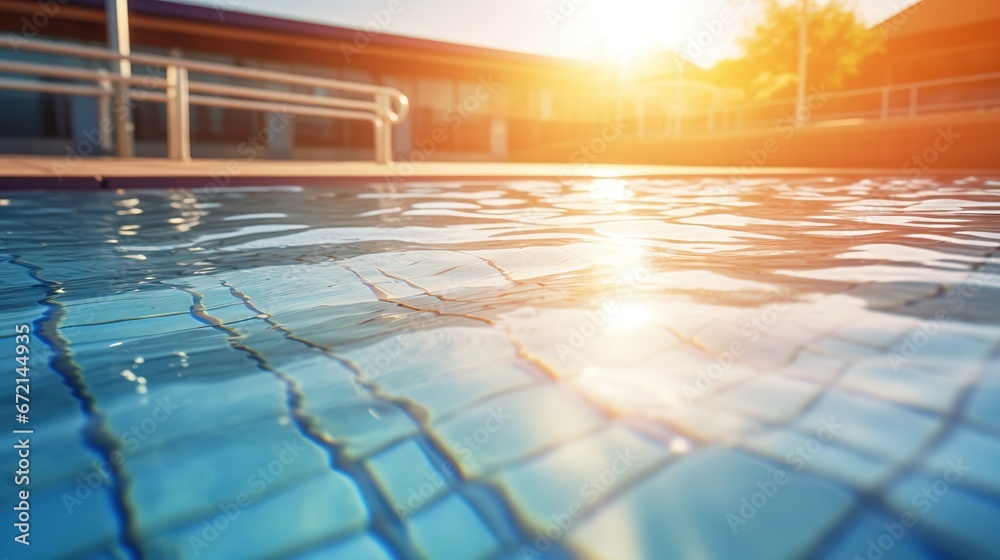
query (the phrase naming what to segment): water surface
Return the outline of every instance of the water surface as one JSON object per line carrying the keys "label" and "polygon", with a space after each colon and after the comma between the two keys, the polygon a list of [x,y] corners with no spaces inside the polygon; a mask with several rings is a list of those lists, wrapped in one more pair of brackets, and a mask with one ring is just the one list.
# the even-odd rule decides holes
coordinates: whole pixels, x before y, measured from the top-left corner
{"label": "water surface", "polygon": [[[0,358],[13,371],[16,324],[31,325],[32,531],[29,555],[7,537],[1,550],[20,558],[608,558],[983,558],[1000,556],[995,533],[1000,523],[1000,225],[1000,182],[985,178],[812,178],[732,180],[704,179],[430,183],[346,187],[0,193]],[[0,400],[14,402],[13,372]],[[16,458],[9,448],[0,459],[9,474]],[[12,478],[3,476],[4,495],[14,497]]]}

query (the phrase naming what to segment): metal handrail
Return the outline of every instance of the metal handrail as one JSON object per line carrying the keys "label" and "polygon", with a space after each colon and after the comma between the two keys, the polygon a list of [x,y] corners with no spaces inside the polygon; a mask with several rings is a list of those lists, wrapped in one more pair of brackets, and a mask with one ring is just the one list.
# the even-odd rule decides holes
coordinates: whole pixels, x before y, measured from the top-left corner
{"label": "metal handrail", "polygon": [[[167,104],[168,155],[173,159],[190,159],[189,105],[196,105],[260,111],[267,111],[368,121],[372,123],[375,131],[375,161],[382,163],[392,162],[391,126],[405,119],[410,111],[407,97],[395,88],[365,84],[151,54],[132,53],[126,57],[111,49],[41,40],[22,40],[16,48],[35,52],[109,61],[127,60],[131,63],[164,69],[165,76],[125,76],[104,70],[57,65],[0,61],[0,72],[95,82],[101,87],[0,78],[0,88],[98,97],[103,99],[112,95],[110,83],[127,87],[126,98],[135,101],[163,102]],[[371,101],[292,92],[256,87],[189,80],[189,72],[278,84],[307,86],[342,92],[370,95]],[[132,90],[129,86],[139,86],[143,90]]]}
{"label": "metal handrail", "polygon": [[[946,102],[934,102],[921,97],[920,93],[925,90],[947,86],[1000,80],[1000,72],[988,73],[862,88],[852,90],[823,92],[823,98],[839,100],[857,98],[856,108],[832,112],[831,107],[819,107],[812,111],[807,120],[813,123],[854,119],[866,119],[885,120],[895,118],[912,118],[926,113],[1000,107],[1000,99],[994,91],[987,91],[970,98]],[[680,122],[693,123],[699,131],[703,130],[709,134],[737,131],[750,131],[774,126],[776,120],[794,116],[797,98],[787,97],[778,99],[736,104],[716,104],[711,107],[680,111],[674,110],[654,115],[639,114],[636,119],[667,118],[676,125],[671,129],[668,125],[659,133],[663,136],[680,136]],[[648,131],[646,126],[639,126],[640,137],[658,135]],[[723,126],[715,125],[716,117],[725,117]],[[904,103],[893,102],[901,99],[900,93],[909,93]],[[875,101],[870,103],[863,101],[866,96]],[[700,128],[701,119],[705,119],[704,129]]]}
{"label": "metal handrail", "polygon": [[[879,102],[870,109],[861,109],[854,111],[824,115],[815,122],[848,118],[862,118],[866,117],[884,120],[898,116],[914,117],[925,112],[956,110],[1000,105],[1000,101],[995,94],[981,98],[943,103],[919,103],[919,91],[930,88],[995,80],[1000,80],[1000,71],[973,75],[871,87],[842,91],[824,92],[823,96],[829,99],[845,99],[881,95]],[[744,104],[723,108],[728,110],[741,112],[772,107],[795,107],[795,98],[788,97],[765,101]],[[910,92],[904,109],[894,108],[891,102],[893,93]],[[768,119],[762,121],[771,124]]]}

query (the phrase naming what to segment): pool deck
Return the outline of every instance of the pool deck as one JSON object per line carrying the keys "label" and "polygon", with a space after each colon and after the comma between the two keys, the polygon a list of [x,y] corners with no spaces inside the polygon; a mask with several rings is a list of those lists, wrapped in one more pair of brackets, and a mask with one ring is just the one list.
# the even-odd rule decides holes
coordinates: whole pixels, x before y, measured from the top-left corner
{"label": "pool deck", "polygon": [[[613,177],[637,177],[732,176],[736,169],[729,167],[708,167],[645,165],[518,163],[494,162],[398,162],[387,165],[365,162],[275,161],[237,159],[198,159],[182,162],[159,158],[122,159],[107,157],[81,158],[77,157],[13,156],[0,156],[0,189],[34,188],[76,189],[81,188],[148,188],[171,187],[188,188],[290,184],[385,183],[432,180],[557,179]],[[773,176],[833,174],[843,176],[906,175],[901,169],[840,169],[763,167],[755,170],[755,174]],[[996,174],[997,170],[935,170],[935,174]]]}

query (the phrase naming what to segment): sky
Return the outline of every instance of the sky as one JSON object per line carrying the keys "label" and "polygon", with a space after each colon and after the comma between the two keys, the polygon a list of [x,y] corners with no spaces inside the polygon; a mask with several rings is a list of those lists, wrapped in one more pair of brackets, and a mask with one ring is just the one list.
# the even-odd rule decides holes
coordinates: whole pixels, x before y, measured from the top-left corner
{"label": "sky", "polygon": [[[719,60],[741,54],[735,39],[746,34],[760,15],[761,0],[307,0],[174,0],[179,2],[305,21],[370,30],[374,32],[426,38],[449,42],[550,56],[572,58],[596,57],[601,53],[618,53],[650,48],[665,47],[683,53],[697,65],[709,67]],[[848,0],[866,23],[876,24],[911,4],[916,0]]]}

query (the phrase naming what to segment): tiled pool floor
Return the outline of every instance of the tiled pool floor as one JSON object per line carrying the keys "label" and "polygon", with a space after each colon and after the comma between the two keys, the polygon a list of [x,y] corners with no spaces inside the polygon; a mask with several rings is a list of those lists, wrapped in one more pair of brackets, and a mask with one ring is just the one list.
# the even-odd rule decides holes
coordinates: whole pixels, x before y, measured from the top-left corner
{"label": "tiled pool floor", "polygon": [[[1000,182],[983,179],[854,179],[819,177],[734,183],[723,179],[601,180],[591,182],[435,183],[328,189],[300,188],[0,194],[0,359],[13,372],[16,324],[31,324],[32,545],[23,549],[7,536],[0,550],[17,558],[216,558],[222,559],[505,558],[1000,558],[1000,258]],[[14,403],[14,373],[7,372],[0,401]],[[14,472],[16,457],[4,443],[3,473]],[[3,474],[3,496],[14,496],[13,478]]]}

